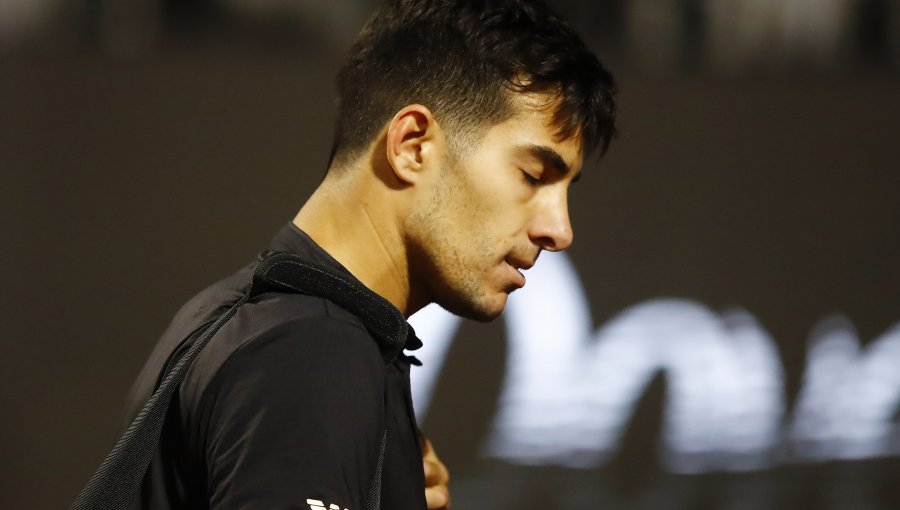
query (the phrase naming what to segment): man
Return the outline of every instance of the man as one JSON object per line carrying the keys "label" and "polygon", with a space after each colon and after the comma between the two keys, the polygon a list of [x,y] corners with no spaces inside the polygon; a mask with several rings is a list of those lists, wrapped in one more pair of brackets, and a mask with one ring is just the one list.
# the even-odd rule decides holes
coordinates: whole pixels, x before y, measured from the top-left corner
{"label": "man", "polygon": [[[565,250],[573,239],[567,208],[567,187],[579,177],[584,155],[599,146],[605,149],[614,133],[613,79],[569,27],[537,1],[388,0],[382,4],[364,28],[338,78],[340,108],[330,167],[323,181],[290,224],[272,242],[268,251],[293,253],[321,268],[358,299],[374,304],[374,313],[353,313],[332,299],[303,294],[268,291],[245,304],[199,354],[171,404],[160,447],[145,479],[140,508],[295,508],[360,510],[377,507],[393,510],[449,508],[446,470],[416,428],[410,396],[408,370],[415,360],[399,351],[420,345],[404,322],[400,334],[406,344],[392,347],[376,330],[393,313],[406,318],[432,301],[461,316],[487,321],[500,315],[510,292],[526,284],[522,272],[534,264],[541,250]],[[178,313],[139,377],[130,400],[130,417],[138,412],[184,339],[201,330],[247,289],[252,266],[198,294]]]}

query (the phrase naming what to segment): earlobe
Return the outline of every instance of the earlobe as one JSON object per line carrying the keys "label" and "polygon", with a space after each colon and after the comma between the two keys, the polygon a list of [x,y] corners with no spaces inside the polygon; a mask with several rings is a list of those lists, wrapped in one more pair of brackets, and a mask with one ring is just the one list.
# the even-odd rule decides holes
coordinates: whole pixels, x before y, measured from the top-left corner
{"label": "earlobe", "polygon": [[437,142],[439,129],[429,109],[421,105],[416,104],[406,106],[398,112],[390,122],[386,135],[386,146],[387,158],[397,178],[403,182],[411,184],[418,180],[420,174],[432,161],[434,149],[433,145]]}

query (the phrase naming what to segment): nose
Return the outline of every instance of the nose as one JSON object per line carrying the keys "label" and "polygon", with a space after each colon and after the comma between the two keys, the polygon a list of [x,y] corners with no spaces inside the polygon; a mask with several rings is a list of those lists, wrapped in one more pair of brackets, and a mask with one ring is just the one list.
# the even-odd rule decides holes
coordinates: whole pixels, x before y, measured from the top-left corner
{"label": "nose", "polygon": [[547,202],[541,206],[540,210],[533,220],[529,233],[530,240],[538,246],[547,251],[563,251],[571,246],[574,234],[569,217],[567,201],[567,193],[563,191],[548,198]]}

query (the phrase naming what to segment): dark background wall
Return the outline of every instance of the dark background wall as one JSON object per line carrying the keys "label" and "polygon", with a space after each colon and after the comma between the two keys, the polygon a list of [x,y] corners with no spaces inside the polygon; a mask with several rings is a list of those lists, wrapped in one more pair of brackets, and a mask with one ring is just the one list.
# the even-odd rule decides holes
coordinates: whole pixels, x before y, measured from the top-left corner
{"label": "dark background wall", "polygon": [[[325,169],[333,116],[331,80],[350,35],[328,28],[319,33],[300,22],[269,30],[271,20],[240,22],[209,2],[194,2],[194,11],[165,10],[152,35],[119,39],[100,22],[9,46],[0,61],[0,198],[2,295],[0,467],[0,507],[51,508],[67,505],[112,444],[124,396],[149,350],[175,310],[191,293],[249,260],[306,199]],[[621,136],[605,160],[589,163],[585,177],[572,192],[572,216],[578,238],[570,253],[589,295],[594,322],[599,324],[633,304],[663,295],[694,299],[714,309],[737,304],[751,311],[772,334],[785,368],[787,400],[791,404],[801,383],[810,329],[828,313],[846,314],[866,343],[900,321],[900,156],[900,93],[890,45],[856,40],[833,66],[814,59],[788,65],[750,61],[738,70],[719,70],[688,38],[670,63],[639,65],[635,32],[599,16],[622,20],[625,7],[598,13],[577,2],[564,2],[559,8],[606,28],[593,44],[606,43],[620,84]],[[453,472],[457,508],[897,508],[900,494],[894,486],[897,459],[791,466],[742,474],[672,475],[661,469],[654,453],[665,386],[652,383],[632,420],[620,455],[606,467],[587,470],[523,467],[481,457],[479,448],[497,400],[505,351],[503,325],[464,325],[444,367],[425,426]],[[355,27],[361,18],[355,9],[344,16]],[[84,20],[99,19],[79,7]]]}

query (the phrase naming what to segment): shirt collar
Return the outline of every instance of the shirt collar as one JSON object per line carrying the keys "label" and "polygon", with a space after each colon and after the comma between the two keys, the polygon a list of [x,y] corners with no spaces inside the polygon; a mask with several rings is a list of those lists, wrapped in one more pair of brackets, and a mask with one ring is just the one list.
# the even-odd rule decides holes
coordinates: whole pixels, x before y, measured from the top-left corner
{"label": "shirt collar", "polygon": [[[361,291],[383,300],[400,315],[399,310],[382,297],[367,287],[354,276],[341,264],[319,245],[306,233],[292,222],[288,222],[275,236],[269,244],[269,251],[276,252],[288,252],[298,255],[339,275]],[[406,331],[397,331],[395,336],[406,339],[401,349],[414,350],[421,348],[422,343],[416,335],[414,329],[405,321],[401,327],[405,327]],[[400,356],[405,359],[416,359],[408,356]]]}

